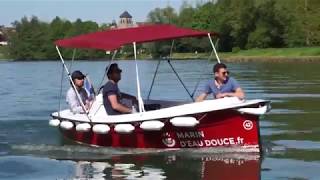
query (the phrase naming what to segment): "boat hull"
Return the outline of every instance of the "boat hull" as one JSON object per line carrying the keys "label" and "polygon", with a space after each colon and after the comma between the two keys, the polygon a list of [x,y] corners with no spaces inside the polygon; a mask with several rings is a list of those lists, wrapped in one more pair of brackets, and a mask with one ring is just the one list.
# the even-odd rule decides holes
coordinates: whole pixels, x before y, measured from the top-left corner
{"label": "boat hull", "polygon": [[194,127],[175,127],[170,122],[170,118],[157,120],[164,122],[165,126],[160,131],[148,131],[144,130],[139,127],[140,123],[138,122],[132,124],[135,128],[133,132],[126,134],[115,132],[113,125],[109,125],[111,128],[107,134],[97,134],[91,130],[88,132],[80,132],[73,128],[69,130],[60,129],[61,133],[67,138],[80,143],[96,146],[111,147],[138,148],[197,148],[220,147],[238,147],[250,149],[253,151],[259,152],[260,144],[259,121],[259,115],[244,114],[232,109],[216,111],[211,112],[188,115],[195,118],[199,121],[199,124]]}

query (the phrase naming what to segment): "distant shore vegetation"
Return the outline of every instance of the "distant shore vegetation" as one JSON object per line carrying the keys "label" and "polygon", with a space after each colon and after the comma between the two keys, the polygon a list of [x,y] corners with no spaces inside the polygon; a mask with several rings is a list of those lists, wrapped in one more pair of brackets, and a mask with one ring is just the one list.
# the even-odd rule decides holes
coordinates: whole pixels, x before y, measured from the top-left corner
{"label": "distant shore vegetation", "polygon": [[[147,21],[153,23],[165,23],[174,24],[178,26],[219,33],[219,38],[215,38],[218,50],[229,57],[233,54],[243,52],[245,56],[251,56],[256,52],[255,49],[280,48],[290,48],[309,47],[313,48],[311,55],[319,56],[320,38],[320,0],[215,0],[215,1],[199,4],[192,6],[187,3],[183,4],[179,11],[177,11],[171,7],[153,9],[148,13]],[[82,21],[80,18],[73,22],[57,17],[50,22],[41,21],[38,17],[34,16],[30,18],[25,17],[12,23],[16,32],[9,34],[9,45],[5,48],[1,47],[0,58],[8,58],[18,60],[36,60],[59,59],[53,43],[56,40],[90,32],[108,29],[110,27],[106,24],[100,25],[92,21]],[[174,52],[183,54],[188,52],[193,54],[197,53],[201,54],[211,52],[211,48],[207,38],[187,38],[175,40]],[[158,42],[139,45],[141,52],[147,57],[156,58],[168,56],[172,42]],[[107,58],[106,53],[102,51],[90,50],[77,50],[75,59],[100,59]],[[132,56],[132,47],[124,47],[119,55],[125,58]],[[63,53],[67,59],[72,57],[73,49],[62,49]],[[302,55],[288,51],[296,57]],[[306,49],[300,48],[301,51],[309,51]],[[269,56],[266,52],[265,56]]]}

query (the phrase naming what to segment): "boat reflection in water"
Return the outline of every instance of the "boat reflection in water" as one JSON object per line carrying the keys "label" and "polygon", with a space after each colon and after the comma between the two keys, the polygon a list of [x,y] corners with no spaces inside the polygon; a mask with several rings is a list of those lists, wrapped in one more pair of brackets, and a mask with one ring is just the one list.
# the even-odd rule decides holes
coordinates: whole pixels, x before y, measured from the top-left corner
{"label": "boat reflection in water", "polygon": [[246,155],[240,154],[231,154],[227,155],[223,154],[213,155],[201,155],[194,157],[185,157],[173,154],[174,155],[137,155],[113,156],[111,159],[98,162],[86,161],[76,161],[76,168],[75,179],[85,179],[89,178],[96,179],[197,179],[212,180],[216,179],[221,180],[235,179],[240,180],[256,180],[260,179],[260,175],[261,163],[259,155],[245,154]]}

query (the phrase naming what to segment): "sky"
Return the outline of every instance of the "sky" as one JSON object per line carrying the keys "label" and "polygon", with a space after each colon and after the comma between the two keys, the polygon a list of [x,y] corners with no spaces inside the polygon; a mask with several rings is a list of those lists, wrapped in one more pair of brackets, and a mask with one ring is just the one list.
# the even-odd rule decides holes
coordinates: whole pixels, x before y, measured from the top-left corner
{"label": "sky", "polygon": [[133,16],[133,20],[138,22],[145,21],[148,13],[153,9],[158,7],[162,8],[169,5],[178,11],[183,3],[183,1],[193,4],[198,0],[0,0],[0,25],[11,26],[11,23],[16,20],[20,20],[23,16],[31,17],[33,15],[37,16],[40,20],[50,22],[54,17],[58,16],[73,21],[80,17],[83,20],[91,20],[100,24],[105,23],[110,23],[113,19],[118,21],[119,15],[126,10]]}

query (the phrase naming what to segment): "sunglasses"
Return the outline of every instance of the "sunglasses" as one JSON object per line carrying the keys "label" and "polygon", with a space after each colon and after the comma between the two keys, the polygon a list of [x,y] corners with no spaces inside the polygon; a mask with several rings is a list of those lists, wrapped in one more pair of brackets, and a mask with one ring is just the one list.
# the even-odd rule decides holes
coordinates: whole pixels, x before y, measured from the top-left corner
{"label": "sunglasses", "polygon": [[82,78],[78,77],[80,78],[76,78],[74,79],[80,80],[84,80],[86,78]]}
{"label": "sunglasses", "polygon": [[116,70],[115,73],[122,73],[122,70],[120,69],[118,70]]}
{"label": "sunglasses", "polygon": [[221,73],[224,75],[224,76],[228,74],[229,76],[230,72],[229,71],[225,71]]}

